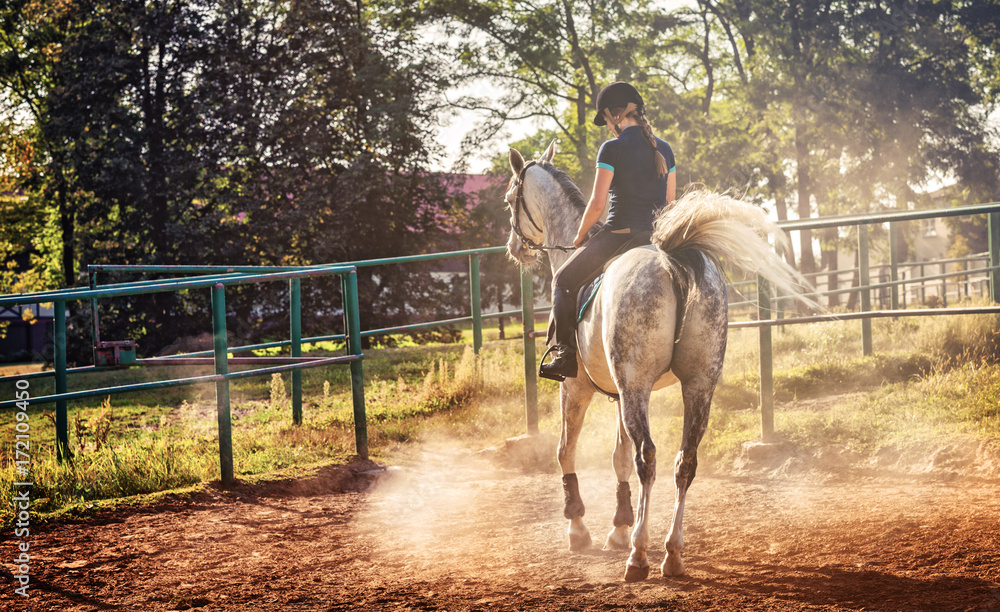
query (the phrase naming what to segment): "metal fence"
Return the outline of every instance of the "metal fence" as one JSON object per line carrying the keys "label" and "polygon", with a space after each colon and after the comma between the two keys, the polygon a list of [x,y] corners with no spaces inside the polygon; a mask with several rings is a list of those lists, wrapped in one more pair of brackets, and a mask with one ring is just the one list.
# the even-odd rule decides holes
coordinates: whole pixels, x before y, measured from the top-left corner
{"label": "metal fence", "polygon": [[[69,457],[66,400],[166,386],[216,382],[218,400],[221,473],[224,482],[233,480],[228,381],[234,378],[291,371],[293,421],[302,422],[301,368],[341,363],[350,364],[354,410],[355,440],[358,454],[366,458],[368,453],[360,338],[459,323],[472,323],[474,351],[478,354],[482,346],[482,324],[485,319],[520,315],[522,322],[525,384],[524,397],[527,432],[538,432],[535,332],[535,309],[533,277],[529,269],[521,269],[521,309],[484,314],[481,307],[480,260],[483,255],[504,252],[504,246],[444,253],[369,260],[313,267],[210,266],[89,266],[91,289],[74,289],[0,297],[0,307],[55,302],[54,371],[16,377],[56,376],[55,394],[31,399],[32,404],[55,402],[58,456]],[[754,304],[756,320],[729,322],[732,329],[755,327],[759,329],[761,434],[765,441],[773,437],[773,365],[770,330],[775,326],[831,321],[861,320],[863,355],[872,354],[871,319],[885,317],[1000,313],[1000,307],[899,309],[900,287],[925,287],[927,282],[978,274],[994,303],[1000,302],[1000,204],[996,203],[942,210],[871,214],[778,223],[787,232],[851,226],[858,227],[858,286],[819,293],[814,296],[859,292],[859,312],[785,317],[783,304],[791,298],[774,295],[765,280],[756,280],[756,301],[733,304],[734,308]],[[67,373],[102,370],[96,366],[66,369],[66,301],[91,300],[95,315],[99,298],[208,287],[212,289],[214,350],[136,361],[137,365],[214,363],[216,374],[79,391],[67,391]],[[364,331],[360,330],[357,294],[357,267],[423,262],[454,257],[469,258],[469,316]],[[939,217],[987,214],[989,242],[988,265],[958,272],[914,276],[911,271],[922,264],[897,262],[896,223]],[[227,347],[224,290],[227,285],[286,280],[290,281],[290,340],[235,347]],[[341,274],[345,303],[345,333],[301,338],[300,278]],[[868,226],[880,223],[890,224],[889,282],[870,283]],[[100,286],[97,274],[113,271],[201,275],[191,279],[172,281],[155,280]],[[301,344],[328,341],[346,341],[347,356],[309,359],[301,356]],[[228,358],[228,352],[289,346],[291,357]],[[887,289],[891,296],[888,310],[873,310],[870,293]],[[229,364],[273,364],[279,365],[229,373]],[[95,344],[99,341],[100,331],[95,318],[93,333]],[[15,405],[14,401],[0,402],[0,409]],[[910,275],[900,274],[901,268],[909,266]]]}
{"label": "metal fence", "polygon": [[[817,296],[845,292],[860,292],[860,312],[826,314],[789,318],[781,317],[781,310],[773,308],[774,302],[786,302],[791,298],[773,295],[768,283],[762,279],[757,280],[758,309],[756,321],[730,322],[730,328],[759,327],[761,433],[762,439],[768,441],[774,437],[773,361],[771,329],[775,326],[832,321],[861,320],[862,355],[872,355],[872,318],[1000,313],[1000,306],[920,309],[899,309],[900,286],[967,275],[968,271],[917,278],[900,279],[896,224],[905,222],[936,218],[985,214],[987,218],[988,248],[989,265],[976,271],[987,275],[990,300],[995,304],[1000,303],[1000,202],[947,209],[880,213],[782,222],[778,224],[786,231],[799,231],[856,226],[858,233],[858,287],[819,294]],[[884,223],[889,224],[889,282],[872,284],[870,279],[869,244],[869,225]],[[872,310],[871,291],[888,289],[890,296],[889,310]]]}
{"label": "metal fence", "polygon": [[[302,368],[344,363],[350,365],[356,452],[362,457],[368,458],[361,338],[461,323],[472,323],[474,351],[478,354],[483,344],[482,326],[485,319],[523,315],[525,309],[483,314],[481,305],[480,260],[483,255],[504,252],[505,246],[453,252],[359,261],[341,264],[299,267],[256,266],[178,266],[88,265],[89,289],[70,289],[0,297],[0,307],[53,302],[55,314],[53,345],[54,370],[4,377],[0,381],[48,377],[55,377],[55,394],[30,398],[31,405],[51,403],[56,405],[56,448],[59,461],[70,459],[67,405],[69,400],[181,385],[216,382],[219,420],[220,467],[223,483],[234,481],[228,380],[290,371],[292,415],[294,424],[302,423]],[[111,370],[116,366],[104,366],[96,365],[67,368],[66,302],[90,300],[93,315],[92,336],[95,348],[102,344],[98,312],[98,299],[202,288],[211,287],[214,349],[156,358],[138,358],[129,363],[138,366],[214,365],[215,374],[71,391],[68,387],[68,375]],[[420,262],[457,257],[469,259],[470,316],[361,331],[358,306],[357,268]],[[288,279],[290,338],[286,340],[231,347],[227,346],[225,286],[273,281]],[[302,338],[301,278],[340,274],[344,302],[344,332]],[[110,272],[198,275],[178,280],[144,280],[106,285],[99,285],[99,275]],[[324,341],[346,342],[347,356],[321,358],[302,357],[302,345]],[[290,357],[229,357],[229,352],[242,352],[288,346]],[[238,372],[229,372],[230,365],[262,365],[277,364]],[[0,401],[0,409],[17,406],[17,400]]]}
{"label": "metal fence", "polygon": [[[69,445],[67,402],[74,399],[173,386],[215,382],[216,387],[221,480],[230,484],[234,478],[233,470],[229,383],[232,379],[290,371],[297,373],[303,368],[342,363],[350,364],[356,429],[356,443],[360,454],[367,456],[367,435],[365,426],[362,359],[358,305],[356,267],[347,265],[334,265],[306,269],[284,270],[265,273],[210,275],[175,281],[142,281],[99,288],[62,290],[0,297],[0,306],[54,303],[54,371],[4,378],[0,380],[55,376],[55,394],[31,398],[30,404],[56,403],[56,442],[57,456],[61,462],[72,457]],[[215,374],[75,391],[68,391],[68,374],[110,368],[93,366],[67,369],[66,302],[205,288],[210,288],[213,326],[213,357],[205,362],[214,364]],[[278,281],[287,280],[291,288],[291,357],[253,358],[245,364],[275,363],[279,365],[236,372],[229,372],[229,364],[245,363],[241,358],[228,358],[225,299],[225,288],[232,285]],[[301,321],[297,299],[301,278],[340,275],[344,294],[347,355],[322,358],[301,358],[301,339],[296,330]],[[17,400],[0,401],[0,409],[17,406]],[[138,365],[148,364],[149,360],[137,360]]]}

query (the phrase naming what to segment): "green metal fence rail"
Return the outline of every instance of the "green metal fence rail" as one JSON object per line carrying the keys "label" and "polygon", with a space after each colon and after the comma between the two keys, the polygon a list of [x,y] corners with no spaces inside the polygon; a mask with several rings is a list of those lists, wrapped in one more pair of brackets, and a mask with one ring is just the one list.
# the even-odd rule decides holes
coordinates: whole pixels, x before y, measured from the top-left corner
{"label": "green metal fence rail", "polygon": [[[211,276],[173,281],[143,282],[88,289],[74,289],[0,297],[0,307],[54,302],[54,368],[55,394],[32,398],[31,404],[56,403],[56,448],[59,461],[72,459],[69,446],[67,400],[96,396],[172,386],[214,382],[216,386],[219,433],[221,479],[225,483],[233,483],[233,471],[229,387],[230,379],[291,371],[293,376],[303,368],[343,363],[350,365],[355,422],[355,438],[358,454],[364,457],[368,455],[363,388],[363,375],[356,267],[348,265],[333,265],[302,269],[274,271],[254,274]],[[213,322],[213,360],[216,374],[69,392],[67,387],[66,346],[66,302],[210,287]],[[252,361],[256,363],[279,363],[280,365],[229,373],[229,364],[240,360],[228,358],[225,300],[225,287],[232,285],[278,281],[289,280],[292,294],[292,357]],[[302,359],[300,355],[300,334],[296,331],[300,320],[299,304],[297,298],[300,280],[305,277],[340,275],[344,294],[347,355],[329,358]],[[0,409],[16,406],[16,400],[0,401]],[[76,372],[100,369],[92,368],[73,368]],[[27,376],[8,376],[0,380],[8,380]]]}

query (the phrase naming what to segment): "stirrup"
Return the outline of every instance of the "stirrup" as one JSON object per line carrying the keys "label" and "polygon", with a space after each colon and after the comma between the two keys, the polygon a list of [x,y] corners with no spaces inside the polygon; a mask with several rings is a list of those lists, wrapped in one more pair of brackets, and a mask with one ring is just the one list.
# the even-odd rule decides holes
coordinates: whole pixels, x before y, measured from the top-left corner
{"label": "stirrup", "polygon": [[[538,373],[540,377],[552,380],[559,382],[563,382],[568,377],[575,377],[577,372],[575,354],[574,355],[572,373],[568,373],[549,371],[545,370],[546,366],[552,366],[559,358],[563,356],[568,349],[563,345],[556,344],[547,348],[541,358]],[[545,359],[554,349],[559,349],[559,352],[554,360],[548,364],[543,363]]]}

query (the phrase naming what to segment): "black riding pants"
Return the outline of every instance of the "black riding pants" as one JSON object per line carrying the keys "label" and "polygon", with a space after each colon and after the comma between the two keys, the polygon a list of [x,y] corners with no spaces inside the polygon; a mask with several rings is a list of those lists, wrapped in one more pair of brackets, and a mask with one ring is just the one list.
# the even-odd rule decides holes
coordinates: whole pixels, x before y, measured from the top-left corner
{"label": "black riding pants", "polygon": [[648,244],[650,233],[630,229],[616,230],[603,228],[581,247],[577,249],[556,273],[553,282],[553,312],[556,343],[575,348],[576,342],[577,295],[581,287],[592,281],[611,258],[633,247]]}

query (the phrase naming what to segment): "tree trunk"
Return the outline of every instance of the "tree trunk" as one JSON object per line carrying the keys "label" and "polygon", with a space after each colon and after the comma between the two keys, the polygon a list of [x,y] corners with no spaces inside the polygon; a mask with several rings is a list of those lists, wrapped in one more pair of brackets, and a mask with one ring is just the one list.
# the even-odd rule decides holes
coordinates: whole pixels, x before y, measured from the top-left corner
{"label": "tree trunk", "polygon": [[[796,163],[798,202],[798,215],[801,220],[809,219],[811,215],[809,160],[809,149],[801,127],[796,124],[795,133]],[[816,272],[816,266],[812,244],[812,230],[800,230],[800,271],[804,274],[810,274]]]}
{"label": "tree trunk", "polygon": [[[856,289],[860,286],[859,257],[859,252],[855,250],[851,287]],[[849,295],[846,307],[848,311],[853,311],[857,309],[859,302],[859,292],[853,290]]]}
{"label": "tree trunk", "polygon": [[[783,193],[775,193],[776,213],[779,221],[786,221],[788,217],[787,201]],[[790,248],[784,252],[784,257],[786,261],[790,266],[794,267],[796,266],[794,249]]]}
{"label": "tree trunk", "polygon": [[[838,257],[838,253],[836,244],[837,232],[837,228],[830,228],[823,231],[822,263],[823,267],[827,272],[827,291],[830,292],[839,290]],[[832,309],[840,305],[840,294],[828,295],[828,307]]]}
{"label": "tree trunk", "polygon": [[165,45],[161,42],[156,45],[156,65],[154,69],[148,50],[144,55],[144,82],[143,111],[145,123],[144,137],[147,145],[147,169],[146,193],[148,200],[148,218],[151,235],[150,239],[152,251],[150,260],[166,263],[170,246],[167,231],[168,214],[166,186],[164,132],[163,124],[164,102],[164,56],[166,52]]}
{"label": "tree trunk", "polygon": [[711,27],[708,20],[707,8],[702,8],[701,15],[704,26],[704,35],[703,48],[701,57],[707,81],[705,95],[702,101],[701,109],[703,114],[708,117],[710,113],[710,109],[711,101],[714,90],[714,78],[713,63],[710,56],[711,44]]}
{"label": "tree trunk", "polygon": [[60,177],[57,183],[57,191],[56,196],[59,211],[62,248],[62,270],[64,277],[64,283],[66,287],[74,286],[76,281],[75,258],[75,211],[71,208],[66,191],[66,185],[61,176],[61,170],[58,170]]}
{"label": "tree trunk", "polygon": [[593,180],[595,170],[590,160],[591,153],[588,149],[587,130],[587,124],[590,107],[587,103],[586,90],[582,87],[577,88],[578,96],[576,101],[577,123],[576,153],[581,173],[580,179],[581,183],[580,187],[586,198],[590,184]]}
{"label": "tree trunk", "polygon": [[[776,213],[778,221],[788,221],[788,207],[785,195],[785,191],[787,187],[787,179],[782,171],[772,173],[768,173],[768,183],[775,199]],[[795,267],[796,264],[795,259],[794,249],[789,248],[783,254],[786,261],[790,266]]]}

